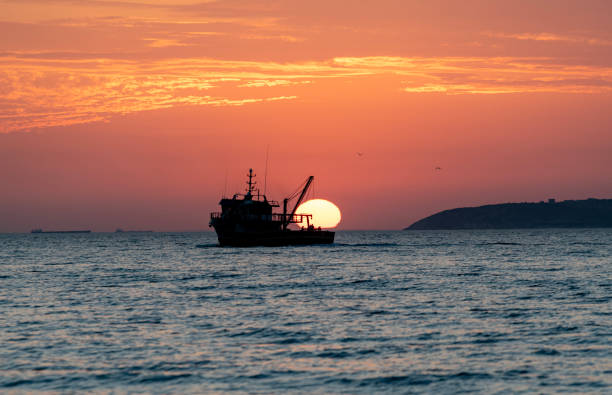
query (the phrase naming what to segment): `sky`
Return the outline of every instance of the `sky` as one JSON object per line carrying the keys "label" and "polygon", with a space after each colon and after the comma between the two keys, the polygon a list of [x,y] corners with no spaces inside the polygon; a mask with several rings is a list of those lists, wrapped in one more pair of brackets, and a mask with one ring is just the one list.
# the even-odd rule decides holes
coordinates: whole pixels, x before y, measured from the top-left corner
{"label": "sky", "polygon": [[606,0],[558,1],[343,0],[0,0],[0,232],[27,232],[34,228],[112,231],[117,228],[167,231],[208,230],[209,213],[218,210],[219,197],[243,191],[246,172],[253,167],[262,190],[272,199],[282,200],[310,175],[315,175],[313,197],[331,200],[343,211],[339,229],[400,229],[425,216],[445,209],[494,203],[612,197],[612,23],[612,2]]}

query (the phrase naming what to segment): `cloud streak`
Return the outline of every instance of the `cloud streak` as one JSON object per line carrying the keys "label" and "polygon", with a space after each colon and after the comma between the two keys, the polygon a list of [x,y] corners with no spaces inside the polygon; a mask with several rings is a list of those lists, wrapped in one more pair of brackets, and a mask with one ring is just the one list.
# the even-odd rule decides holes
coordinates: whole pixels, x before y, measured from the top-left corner
{"label": "cloud streak", "polygon": [[612,40],[605,39],[597,37],[593,37],[576,35],[562,35],[548,32],[532,33],[515,33],[511,34],[505,33],[495,33],[487,32],[486,35],[490,37],[499,38],[512,39],[524,41],[547,42],[556,42],[597,46],[612,46]]}
{"label": "cloud streak", "polygon": [[405,80],[404,91],[414,93],[441,92],[449,94],[488,94],[545,92],[562,93],[603,93],[612,91],[612,68],[586,65],[567,65],[550,58],[467,57],[415,58],[391,57],[367,57],[363,58],[336,58],[335,63],[370,73],[390,73],[411,78]]}
{"label": "cloud streak", "polygon": [[[4,12],[0,17],[0,133],[106,120],[112,116],[184,105],[233,106],[301,99],[315,101],[342,92],[328,91],[328,81],[348,80],[345,100],[352,100],[355,94],[369,97],[371,89],[391,89],[383,93],[466,95],[525,93],[608,93],[612,88],[612,65],[610,31],[606,13],[577,4],[569,8],[580,19],[530,1],[529,10],[503,2],[477,1],[466,5],[442,0],[423,2],[338,0],[331,3],[322,0],[269,2],[252,0],[217,1],[213,0],[0,0]],[[384,86],[368,85],[369,77],[386,81]],[[449,11],[441,16],[440,8]]]}
{"label": "cloud streak", "polygon": [[0,132],[7,132],[107,120],[112,116],[185,105],[236,106],[269,101],[297,99],[304,89],[315,89],[328,78],[353,79],[358,86],[360,79],[380,75],[393,82],[397,89],[408,93],[485,94],[554,92],[559,93],[603,93],[612,91],[612,68],[584,65],[566,65],[547,58],[430,57],[340,57],[319,61],[285,63],[189,58],[143,61],[76,56],[54,53],[8,53],[0,56]]}

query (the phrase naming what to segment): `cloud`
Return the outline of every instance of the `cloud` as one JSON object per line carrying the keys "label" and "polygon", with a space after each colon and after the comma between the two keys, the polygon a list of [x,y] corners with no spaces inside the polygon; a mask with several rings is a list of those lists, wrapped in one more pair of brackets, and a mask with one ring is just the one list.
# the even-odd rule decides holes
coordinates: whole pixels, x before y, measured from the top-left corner
{"label": "cloud", "polygon": [[415,94],[440,93],[453,95],[460,94],[484,94],[552,92],[561,93],[602,93],[612,91],[612,68],[584,65],[567,65],[548,58],[468,57],[338,57],[327,60],[289,63],[244,61],[198,58],[183,58],[143,61],[126,59],[88,58],[83,54],[41,53],[13,53],[0,54],[0,131],[5,132],[105,120],[114,115],[186,105],[234,106],[267,101],[295,99],[301,86],[315,86],[330,78],[342,78],[353,81],[358,85],[360,79],[370,76],[385,76],[394,81],[398,89]]}
{"label": "cloud", "polygon": [[304,41],[306,40],[303,38],[296,37],[289,35],[271,35],[251,34],[244,34],[239,37],[248,40],[277,40],[294,43]]}
{"label": "cloud", "polygon": [[159,48],[172,47],[181,46],[189,46],[190,44],[183,43],[177,40],[169,39],[167,39],[145,38],[144,40],[149,42],[148,47]]}
{"label": "cloud", "polygon": [[[439,15],[440,7],[432,2],[418,6],[400,1],[354,3],[348,0],[324,3],[329,11],[321,15],[322,0],[275,2],[247,0],[222,1],[210,0],[0,0],[4,12],[0,19],[0,85],[0,132],[105,120],[115,115],[185,105],[232,106],[292,99],[312,91],[314,100],[324,100],[321,90],[330,79],[347,79],[347,95],[369,95],[368,88],[359,87],[368,78],[384,78],[388,84],[381,88],[413,94],[496,94],[552,92],[559,93],[609,93],[612,86],[608,30],[596,28],[602,14],[584,14],[585,26],[565,30],[563,19],[542,23],[542,32],[531,32],[534,26],[523,20],[512,20],[512,26],[504,25],[504,18],[490,21],[474,11],[488,9],[447,2],[448,15]],[[496,3],[489,7],[514,10],[519,17],[525,10]],[[462,13],[462,23],[450,29],[441,28],[457,20],[456,13]],[[491,26],[501,29],[515,29],[520,32],[491,32]],[[575,13],[585,12],[584,7],[575,6]],[[536,7],[531,12],[550,10]]]}
{"label": "cloud", "polygon": [[512,39],[524,41],[556,42],[576,44],[585,44],[595,46],[612,46],[612,40],[597,37],[593,37],[576,35],[562,35],[548,32],[532,33],[515,33],[511,34],[503,33],[496,33],[486,32],[484,34],[490,37],[499,38]]}
{"label": "cloud", "polygon": [[307,84],[312,82],[310,81],[300,81],[278,80],[253,80],[249,81],[237,86],[240,87],[265,87],[282,86],[300,84]]}
{"label": "cloud", "polygon": [[413,93],[442,92],[448,94],[487,94],[544,92],[563,93],[602,93],[612,91],[612,68],[586,65],[568,65],[551,58],[468,57],[411,58],[395,57],[365,57],[361,58],[337,58],[333,60],[338,64],[365,73],[390,73],[410,77],[403,80],[404,91]]}

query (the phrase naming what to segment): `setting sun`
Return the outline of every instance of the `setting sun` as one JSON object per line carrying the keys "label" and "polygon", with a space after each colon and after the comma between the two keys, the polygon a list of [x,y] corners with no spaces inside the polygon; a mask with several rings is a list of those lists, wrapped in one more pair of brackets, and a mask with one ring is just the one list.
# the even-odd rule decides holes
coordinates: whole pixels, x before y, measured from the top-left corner
{"label": "setting sun", "polygon": [[[333,228],[337,226],[341,220],[341,211],[335,204],[327,200],[321,199],[312,199],[300,205],[296,210],[296,214],[311,214],[313,215],[311,224],[316,227],[327,228]],[[299,226],[306,226],[306,223],[296,224]]]}

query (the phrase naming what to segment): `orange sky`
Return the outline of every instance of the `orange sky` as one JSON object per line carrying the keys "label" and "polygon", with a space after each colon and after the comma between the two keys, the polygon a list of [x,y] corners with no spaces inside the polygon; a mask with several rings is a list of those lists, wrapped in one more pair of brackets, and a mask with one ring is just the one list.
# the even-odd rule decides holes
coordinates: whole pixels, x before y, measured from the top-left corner
{"label": "orange sky", "polygon": [[209,211],[215,211],[228,174],[228,194],[239,191],[248,168],[253,166],[263,182],[266,148],[270,151],[268,194],[279,201],[309,175],[315,175],[315,196],[335,202],[343,211],[342,229],[398,229],[439,210],[460,206],[511,201],[536,201],[548,199],[612,198],[612,43],[612,4],[608,1],[441,1],[398,1],[111,0],[0,0],[0,232],[81,228],[110,232],[119,226],[126,229],[184,230],[207,229]]}

